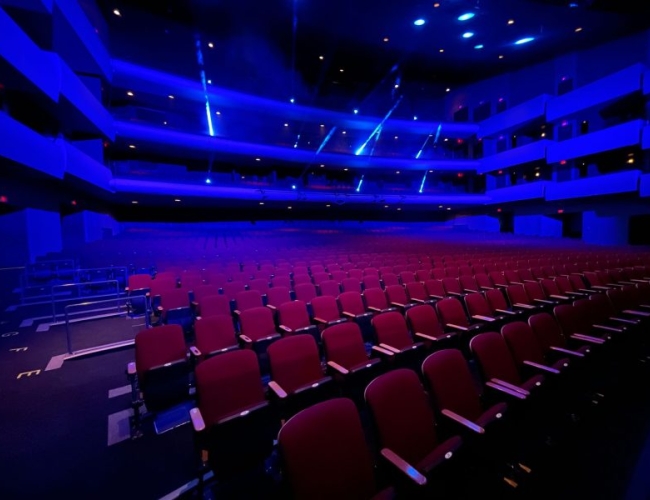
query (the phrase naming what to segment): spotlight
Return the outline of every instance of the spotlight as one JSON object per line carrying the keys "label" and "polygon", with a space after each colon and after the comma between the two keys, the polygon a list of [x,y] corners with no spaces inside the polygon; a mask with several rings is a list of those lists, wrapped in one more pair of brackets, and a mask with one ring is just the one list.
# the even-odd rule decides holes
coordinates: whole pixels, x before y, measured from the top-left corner
{"label": "spotlight", "polygon": [[458,18],[459,21],[466,21],[471,19],[476,15],[472,12],[468,12],[461,15]]}
{"label": "spotlight", "polygon": [[466,39],[470,38],[474,36],[474,33],[472,32],[467,32],[463,33],[462,37]]}
{"label": "spotlight", "polygon": [[207,177],[205,180],[206,185],[207,184],[211,184],[212,182],[210,178],[211,177]]}
{"label": "spotlight", "polygon": [[421,26],[425,24],[427,22],[424,19],[420,18],[416,20],[412,23],[416,26]]}

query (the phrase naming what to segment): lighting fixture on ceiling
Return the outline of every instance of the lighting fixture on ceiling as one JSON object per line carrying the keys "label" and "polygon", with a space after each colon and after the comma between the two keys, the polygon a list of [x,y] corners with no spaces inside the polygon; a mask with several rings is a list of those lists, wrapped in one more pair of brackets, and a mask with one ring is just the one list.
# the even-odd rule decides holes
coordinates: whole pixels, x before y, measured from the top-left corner
{"label": "lighting fixture on ceiling", "polygon": [[533,37],[527,37],[520,39],[513,43],[516,45],[522,45],[531,42],[536,39]]}
{"label": "lighting fixture on ceiling", "polygon": [[420,18],[418,19],[417,19],[412,23],[416,26],[421,26],[425,24],[427,22],[424,19]]}
{"label": "lighting fixture on ceiling", "polygon": [[474,36],[474,33],[472,32],[466,32],[462,34],[462,37],[466,39],[470,38]]}
{"label": "lighting fixture on ceiling", "polygon": [[466,21],[471,19],[476,15],[472,12],[468,12],[459,16],[458,19],[460,21]]}
{"label": "lighting fixture on ceiling", "polygon": [[484,48],[484,45],[482,44],[477,44],[479,45],[475,45],[474,48],[475,49],[479,50]]}
{"label": "lighting fixture on ceiling", "polygon": [[121,13],[119,9],[114,9],[113,12],[114,15],[118,17],[121,17]]}

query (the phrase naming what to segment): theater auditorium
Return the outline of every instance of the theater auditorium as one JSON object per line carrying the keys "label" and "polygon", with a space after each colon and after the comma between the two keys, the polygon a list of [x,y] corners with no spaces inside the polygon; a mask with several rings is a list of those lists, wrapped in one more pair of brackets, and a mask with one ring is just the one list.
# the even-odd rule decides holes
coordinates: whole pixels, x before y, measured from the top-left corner
{"label": "theater auditorium", "polygon": [[188,499],[565,499],[642,500],[650,497],[650,22],[641,1],[628,0],[416,0],[403,2],[262,0],[0,0],[0,499]]}

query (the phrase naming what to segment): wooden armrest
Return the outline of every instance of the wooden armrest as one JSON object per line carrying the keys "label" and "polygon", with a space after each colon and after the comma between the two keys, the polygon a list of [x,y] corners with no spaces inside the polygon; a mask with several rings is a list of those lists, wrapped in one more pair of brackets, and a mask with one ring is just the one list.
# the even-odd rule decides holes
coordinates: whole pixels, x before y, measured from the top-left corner
{"label": "wooden armrest", "polygon": [[136,367],[136,363],[134,362],[129,362],[127,365],[127,374],[130,376],[135,376],[137,372]]}
{"label": "wooden armrest", "polygon": [[274,381],[269,381],[268,386],[278,398],[282,399],[287,398],[288,394],[286,392],[278,383]]}
{"label": "wooden armrest", "polygon": [[279,329],[287,333],[292,333],[293,331],[293,330],[285,325],[279,325]]}
{"label": "wooden armrest", "polygon": [[534,280],[524,280],[524,283],[538,283],[538,281],[533,279]]}
{"label": "wooden armrest", "polygon": [[201,351],[195,346],[190,346],[189,349],[190,353],[195,357],[201,357],[202,355]]}
{"label": "wooden armrest", "polygon": [[416,332],[414,335],[419,338],[432,341],[438,341],[439,339],[435,337],[427,335],[422,333]]}
{"label": "wooden armrest", "polygon": [[281,335],[277,333],[258,339],[256,342],[262,342],[279,338],[281,337]]}
{"label": "wooden armrest", "polygon": [[277,307],[271,304],[268,304],[265,306],[274,311],[277,310]]}
{"label": "wooden armrest", "polygon": [[516,392],[518,392],[527,396],[530,395],[529,391],[528,391],[517,386],[509,383],[500,379],[494,378],[493,377],[490,381],[496,383]]}
{"label": "wooden armrest", "polygon": [[452,411],[447,409],[442,409],[441,413],[445,416],[458,423],[475,432],[479,434],[485,434],[485,429],[471,421]]}
{"label": "wooden armrest", "polygon": [[205,423],[199,408],[195,407],[190,410],[190,416],[192,424],[194,431],[198,432],[202,432],[206,427]]}
{"label": "wooden armrest", "polygon": [[584,292],[588,294],[598,293],[595,289],[591,289],[582,288],[578,289],[580,292]]}
{"label": "wooden armrest", "polygon": [[622,311],[623,313],[635,315],[643,317],[650,317],[650,313],[644,311],[640,311],[636,310],[627,309]]}
{"label": "wooden armrest", "polygon": [[609,326],[597,324],[592,325],[593,328],[605,331],[609,331],[617,333],[622,333],[626,330],[619,328],[617,328]]}
{"label": "wooden armrest", "polygon": [[551,345],[550,350],[561,353],[576,357],[583,358],[584,354],[580,352],[567,349],[559,347],[552,346]]}
{"label": "wooden armrest", "polygon": [[561,300],[568,300],[571,298],[568,296],[564,295],[551,294],[549,297]]}
{"label": "wooden armrest", "polygon": [[328,360],[327,365],[343,375],[347,375],[350,371],[337,363],[333,361],[329,361]]}
{"label": "wooden armrest", "polygon": [[394,347],[384,343],[380,343],[379,346],[380,347],[387,350],[397,354],[401,352],[400,350]]}
{"label": "wooden armrest", "polygon": [[449,323],[445,325],[445,326],[462,331],[469,331],[469,328],[454,324]]}
{"label": "wooden armrest", "polygon": [[528,304],[519,303],[515,303],[514,302],[513,307],[517,307],[525,309],[535,309],[535,306]]}
{"label": "wooden armrest", "polygon": [[595,286],[590,287],[595,290],[601,290],[605,291],[611,289],[611,287],[609,286],[603,286],[593,285]]}
{"label": "wooden armrest", "polygon": [[523,363],[524,365],[532,367],[548,373],[555,374],[560,374],[560,371],[554,368],[541,364],[526,360]]}
{"label": "wooden armrest", "polygon": [[232,312],[236,315],[239,316],[241,313],[241,311],[237,309],[236,309]]}
{"label": "wooden armrest", "polygon": [[536,298],[532,300],[536,301],[534,302],[551,305],[555,304],[555,302],[550,300]]}
{"label": "wooden armrest", "polygon": [[407,305],[401,303],[393,302],[391,302],[391,305],[401,308],[403,308]]}
{"label": "wooden armrest", "polygon": [[318,317],[314,317],[313,320],[318,323],[328,323],[328,321],[322,318]]}
{"label": "wooden armrest", "polygon": [[640,320],[636,318],[634,319],[625,318],[617,317],[609,317],[608,319],[612,321],[615,321],[620,323],[634,325],[638,325],[640,322]]}
{"label": "wooden armrest", "polygon": [[523,400],[527,398],[527,395],[521,393],[510,389],[506,387],[496,383],[488,381],[485,385],[488,387],[509,395],[518,399]]}
{"label": "wooden armrest", "polygon": [[503,314],[512,315],[517,315],[517,312],[503,309],[495,309],[495,311]]}
{"label": "wooden armrest", "polygon": [[[463,291],[469,293],[479,293],[479,290],[477,290],[465,288]],[[490,289],[489,287],[485,287],[485,289]]]}
{"label": "wooden armrest", "polygon": [[491,317],[482,315],[473,315],[472,318],[484,321],[491,322],[496,321],[496,318]]}
{"label": "wooden armrest", "polygon": [[429,293],[429,297],[437,300],[441,300],[445,298],[446,297],[438,295],[430,294]]}
{"label": "wooden armrest", "polygon": [[343,310],[342,315],[348,318],[352,318],[352,319],[356,318],[356,315],[350,312],[344,311]]}
{"label": "wooden armrest", "polygon": [[379,308],[374,307],[372,306],[368,306],[368,309],[371,311],[376,312],[380,312],[383,311]]}
{"label": "wooden armrest", "polygon": [[391,351],[378,346],[373,346],[372,345],[371,350],[379,353],[386,356],[394,356],[394,352]]}
{"label": "wooden armrest", "polygon": [[385,458],[399,470],[418,485],[423,486],[427,484],[427,478],[419,472],[411,465],[394,452],[386,447],[381,450],[381,455]]}
{"label": "wooden armrest", "polygon": [[243,341],[248,344],[252,344],[253,342],[251,338],[247,336],[242,334],[238,337]]}
{"label": "wooden armrest", "polygon": [[450,291],[446,293],[449,294],[447,295],[458,297],[462,297],[465,295],[461,292]]}
{"label": "wooden armrest", "polygon": [[587,342],[594,344],[600,345],[605,343],[606,341],[604,339],[578,333],[575,333],[570,336],[570,338]]}
{"label": "wooden armrest", "polygon": [[481,290],[491,290],[495,289],[493,287],[485,286],[480,286]]}
{"label": "wooden armrest", "polygon": [[[509,282],[508,286],[511,285],[522,285],[522,287],[524,283],[519,281],[513,281]],[[496,285],[499,286],[503,286],[501,285]]]}
{"label": "wooden armrest", "polygon": [[581,297],[585,295],[584,293],[577,292],[571,291],[567,291],[563,293],[565,293],[568,295],[572,296]]}
{"label": "wooden armrest", "polygon": [[196,301],[192,301],[191,303],[192,307],[196,307],[195,308],[199,306],[199,303]]}
{"label": "wooden armrest", "polygon": [[411,298],[411,301],[420,304],[425,304],[427,301],[425,299]]}

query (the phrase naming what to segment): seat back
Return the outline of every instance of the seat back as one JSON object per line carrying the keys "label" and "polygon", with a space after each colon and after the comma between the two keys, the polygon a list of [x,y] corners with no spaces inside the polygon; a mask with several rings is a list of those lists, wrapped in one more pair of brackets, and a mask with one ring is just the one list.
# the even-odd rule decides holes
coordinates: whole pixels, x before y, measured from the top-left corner
{"label": "seat back", "polygon": [[394,311],[390,311],[376,315],[372,319],[372,326],[374,327],[377,340],[378,343],[384,343],[401,350],[413,344],[413,341],[408,331],[405,318],[398,312]]}
{"label": "seat back", "polygon": [[523,285],[509,285],[506,289],[506,293],[511,304],[525,304],[532,305],[532,300],[529,298]]}
{"label": "seat back", "polygon": [[404,285],[408,283],[411,283],[416,281],[415,273],[411,271],[403,271],[399,273],[399,278],[402,284]]}
{"label": "seat back", "polygon": [[307,334],[299,334],[282,338],[269,346],[267,350],[270,367],[271,378],[290,394],[297,389],[318,381],[324,377],[317,345],[313,337]]}
{"label": "seat back", "polygon": [[607,294],[594,294],[589,296],[589,299],[592,304],[595,304],[594,310],[598,311],[599,317],[598,316],[599,321],[601,320],[605,320],[610,317],[616,316],[617,311],[612,302]]}
{"label": "seat back", "polygon": [[390,273],[384,273],[386,274],[382,274],[382,280],[383,282],[385,287],[391,286],[394,285],[399,285],[399,279],[397,275],[398,274]]}
{"label": "seat back", "polygon": [[520,369],[524,367],[524,361],[530,361],[541,364],[545,363],[543,351],[536,337],[528,323],[521,321],[515,321],[502,326],[501,333],[503,336],[515,362]]}
{"label": "seat back", "polygon": [[485,295],[489,305],[493,310],[500,309],[504,310],[508,309],[508,304],[501,290],[494,288],[496,289],[486,290]]}
{"label": "seat back", "polygon": [[340,293],[340,286],[338,282],[331,280],[327,280],[329,281],[324,281],[319,284],[320,296],[330,296],[336,298]]}
{"label": "seat back", "polygon": [[205,355],[215,354],[224,349],[230,348],[238,345],[231,315],[213,315],[215,316],[202,317],[194,322],[195,342],[196,347]]}
{"label": "seat back", "polygon": [[236,309],[240,311],[245,311],[245,310],[263,306],[262,293],[258,290],[246,290],[248,291],[239,292],[235,295],[235,299]]}
{"label": "seat back", "polygon": [[283,325],[295,330],[302,328],[309,327],[311,324],[306,304],[300,300],[295,300],[297,301],[285,302],[278,307],[278,321],[280,325]]}
{"label": "seat back", "polygon": [[201,317],[207,317],[215,315],[231,315],[230,303],[229,299],[224,295],[209,295],[201,298],[199,305]]}
{"label": "seat back", "polygon": [[548,352],[551,347],[555,347],[566,348],[566,340],[562,333],[558,324],[551,314],[547,313],[538,313],[528,317],[528,323],[537,339],[543,352]]}
{"label": "seat back", "polygon": [[447,277],[442,279],[442,281],[446,294],[462,294],[462,289],[458,278],[452,277]]}
{"label": "seat back", "polygon": [[549,278],[545,278],[539,281],[544,293],[547,297],[551,295],[562,295],[562,291],[559,288],[555,280]]}
{"label": "seat back", "polygon": [[284,471],[292,496],[296,500],[329,500],[334,498],[369,499],[376,493],[373,465],[356,407],[350,399],[337,398],[319,403],[300,412],[287,421],[278,434],[278,446]]}
{"label": "seat back", "polygon": [[180,288],[173,288],[162,291],[160,295],[161,300],[160,303],[163,308],[167,311],[172,309],[185,308],[189,310],[190,304],[188,290]]}
{"label": "seat back", "polygon": [[380,279],[376,276],[373,275],[363,276],[362,282],[365,290],[374,288],[378,289],[382,289],[382,287]]}
{"label": "seat back", "polygon": [[578,291],[573,287],[571,282],[567,276],[561,276],[557,275],[554,280],[561,293],[572,292]]}
{"label": "seat back", "polygon": [[203,299],[204,298],[211,295],[219,295],[219,290],[217,286],[210,284],[206,284],[195,287],[193,290],[193,295],[194,301],[200,304]]}
{"label": "seat back", "polygon": [[470,316],[480,315],[489,317],[493,315],[493,311],[490,307],[484,294],[482,293],[470,293],[464,297],[464,299],[468,312]]}
{"label": "seat back", "polygon": [[533,302],[537,299],[544,300],[548,300],[548,299],[540,283],[538,282],[525,282],[523,286],[525,291],[531,302]]}
{"label": "seat back", "polygon": [[424,282],[425,287],[427,294],[431,297],[437,298],[441,298],[446,296],[446,291],[443,283],[441,279],[429,279]]}
{"label": "seat back", "polygon": [[421,333],[436,338],[443,338],[445,335],[434,308],[429,305],[424,304],[412,307],[407,310],[405,316],[408,324],[413,333]]}
{"label": "seat back", "polygon": [[448,409],[474,422],[482,414],[482,410],[479,393],[476,388],[468,365],[460,350],[454,349],[443,349],[428,356],[422,366],[422,371],[431,393],[433,399],[440,410]]}
{"label": "seat back", "polygon": [[406,285],[406,289],[408,296],[412,300],[430,300],[430,298],[423,283],[421,282],[412,282],[407,284]]}
{"label": "seat back", "polygon": [[128,276],[128,284],[129,292],[131,293],[136,290],[149,289],[152,281],[152,278],[150,274],[133,274]]}
{"label": "seat back", "polygon": [[291,298],[289,288],[285,286],[274,286],[268,289],[267,294],[267,305],[277,308],[282,304],[286,302],[290,302]]}
{"label": "seat back", "polygon": [[361,282],[354,278],[345,278],[341,280],[341,288],[345,294],[345,292],[361,292]]}
{"label": "seat back", "polygon": [[479,287],[484,288],[482,289],[494,288],[495,286],[494,284],[487,274],[481,273],[477,273],[474,277]]}
{"label": "seat back", "polygon": [[460,275],[459,280],[460,286],[463,292],[480,292],[481,290],[474,276],[466,275]]}
{"label": "seat back", "polygon": [[365,308],[363,302],[362,295],[357,291],[351,291],[347,292],[343,292],[338,296],[338,300],[342,311],[356,315],[360,315],[366,313]]}
{"label": "seat back", "polygon": [[334,361],[348,370],[360,365],[368,362],[362,335],[360,327],[355,322],[345,322],[328,327],[322,333],[322,340],[325,357],[327,361]]}
{"label": "seat back", "polygon": [[299,284],[295,284],[294,289],[297,300],[301,300],[305,303],[309,303],[317,296],[317,292],[315,286],[311,283],[301,283]]}
{"label": "seat back", "polygon": [[498,332],[487,332],[475,336],[470,341],[470,348],[476,359],[485,380],[496,378],[512,384],[519,385],[521,382],[517,369],[504,338]]}
{"label": "seat back", "polygon": [[574,274],[570,274],[568,277],[572,287],[573,287],[574,291],[578,291],[582,288],[585,288],[585,284],[583,279],[580,275]]}
{"label": "seat back", "polygon": [[401,285],[387,285],[385,291],[389,303],[407,304],[409,301],[405,288]]}
{"label": "seat back", "polygon": [[272,311],[269,308],[262,306],[247,309],[241,312],[240,317],[241,333],[247,336],[254,342],[277,333],[275,327]]}
{"label": "seat back", "polygon": [[329,296],[320,296],[313,299],[311,303],[314,317],[320,318],[328,322],[340,319],[340,314],[336,298]]}
{"label": "seat back", "polygon": [[469,327],[469,322],[462,305],[459,299],[454,297],[448,297],[441,300],[436,303],[436,307],[440,320],[444,325],[453,324],[465,327]]}
{"label": "seat back", "polygon": [[575,333],[581,333],[585,334],[589,332],[590,326],[587,321],[578,314],[574,306],[570,305],[559,305],[553,308],[554,315],[560,327],[563,334],[567,337]]}
{"label": "seat back", "polygon": [[381,288],[368,288],[364,290],[363,294],[367,307],[373,307],[382,310],[388,308],[388,302],[386,296],[384,292]]}
{"label": "seat back", "polygon": [[417,269],[419,270],[415,271],[416,280],[420,282],[424,282],[426,280],[431,278],[431,274],[430,269]]}
{"label": "seat back", "polygon": [[409,463],[416,467],[438,444],[438,439],[436,434],[434,414],[429,401],[417,375],[414,371],[402,368],[393,370],[374,379],[367,387],[365,391],[365,398],[377,430],[379,446],[383,448],[389,448]]}
{"label": "seat back", "polygon": [[231,281],[224,283],[222,288],[223,294],[230,300],[235,300],[237,293],[245,291],[245,285],[244,281]]}

